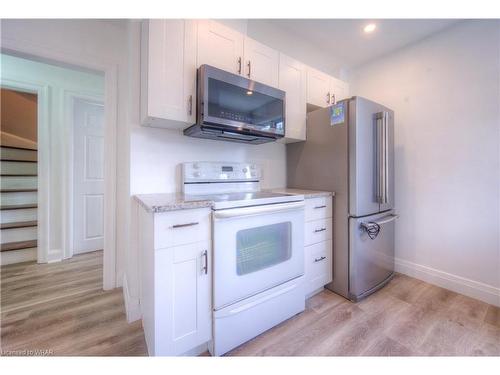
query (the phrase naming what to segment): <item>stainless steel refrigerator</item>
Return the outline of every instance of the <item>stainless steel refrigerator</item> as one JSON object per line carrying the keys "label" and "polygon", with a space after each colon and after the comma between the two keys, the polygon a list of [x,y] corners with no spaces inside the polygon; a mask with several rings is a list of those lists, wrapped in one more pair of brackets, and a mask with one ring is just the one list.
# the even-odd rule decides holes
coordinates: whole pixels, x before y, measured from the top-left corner
{"label": "stainless steel refrigerator", "polygon": [[287,144],[287,181],[288,187],[331,191],[335,192],[333,215],[333,280],[327,288],[353,301],[357,301],[383,287],[393,277],[394,263],[395,221],[397,217],[394,205],[394,113],[389,108],[361,97],[352,97],[329,107],[316,110],[307,114],[306,142]]}

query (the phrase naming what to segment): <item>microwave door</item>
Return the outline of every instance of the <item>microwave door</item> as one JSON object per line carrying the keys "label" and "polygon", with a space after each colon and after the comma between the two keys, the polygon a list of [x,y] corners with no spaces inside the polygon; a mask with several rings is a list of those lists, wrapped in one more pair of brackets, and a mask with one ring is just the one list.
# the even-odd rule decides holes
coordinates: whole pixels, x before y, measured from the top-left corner
{"label": "microwave door", "polygon": [[199,98],[203,98],[199,104],[199,125],[220,126],[224,130],[239,132],[248,132],[268,136],[280,137],[284,136],[285,117],[284,117],[285,93],[282,91],[225,71],[204,65],[199,70]]}

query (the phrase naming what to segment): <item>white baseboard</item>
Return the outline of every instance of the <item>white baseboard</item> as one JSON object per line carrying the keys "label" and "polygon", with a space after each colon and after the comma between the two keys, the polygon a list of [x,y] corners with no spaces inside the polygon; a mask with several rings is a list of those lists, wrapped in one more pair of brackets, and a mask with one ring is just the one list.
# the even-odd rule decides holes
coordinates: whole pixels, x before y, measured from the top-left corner
{"label": "white baseboard", "polygon": [[37,258],[37,247],[33,248],[23,249],[18,250],[2,252],[0,256],[0,265],[5,265],[18,263],[36,260]]}
{"label": "white baseboard", "polygon": [[128,323],[131,323],[137,320],[141,319],[142,315],[140,305],[139,298],[134,298],[130,295],[128,285],[126,274],[124,272],[123,277],[123,288],[124,302],[126,313]]}
{"label": "white baseboard", "polygon": [[395,258],[395,271],[441,287],[482,301],[500,307],[500,288],[455,275],[426,266],[417,264],[403,259]]}

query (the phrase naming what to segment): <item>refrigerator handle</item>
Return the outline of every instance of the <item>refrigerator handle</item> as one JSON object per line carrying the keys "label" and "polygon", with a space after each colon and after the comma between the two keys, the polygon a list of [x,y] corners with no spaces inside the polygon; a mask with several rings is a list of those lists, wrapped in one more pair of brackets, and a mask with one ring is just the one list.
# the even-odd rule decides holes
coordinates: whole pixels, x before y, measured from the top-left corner
{"label": "refrigerator handle", "polygon": [[377,176],[377,185],[376,198],[378,203],[383,203],[383,183],[384,179],[383,172],[383,149],[384,151],[383,140],[384,116],[383,112],[375,113],[376,125],[376,154]]}
{"label": "refrigerator handle", "polygon": [[384,186],[383,203],[387,203],[389,200],[388,194],[389,195],[389,112],[383,112],[384,136]]}

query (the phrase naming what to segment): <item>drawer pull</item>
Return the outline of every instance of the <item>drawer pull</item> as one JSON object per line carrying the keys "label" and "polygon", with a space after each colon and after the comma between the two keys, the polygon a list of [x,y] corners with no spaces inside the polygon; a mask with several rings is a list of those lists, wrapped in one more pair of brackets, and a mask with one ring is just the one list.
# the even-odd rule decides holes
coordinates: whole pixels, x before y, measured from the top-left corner
{"label": "drawer pull", "polygon": [[198,222],[190,222],[192,223],[181,224],[177,224],[172,226],[173,229],[181,228],[186,227],[197,225],[200,223]]}
{"label": "drawer pull", "polygon": [[319,258],[315,258],[314,262],[319,262],[327,258],[325,257],[327,256],[323,256]]}
{"label": "drawer pull", "polygon": [[320,209],[328,207],[325,205],[320,205],[322,206],[315,206],[314,209]]}
{"label": "drawer pull", "polygon": [[318,229],[315,229],[314,232],[316,233],[326,231],[326,228],[322,228]]}

